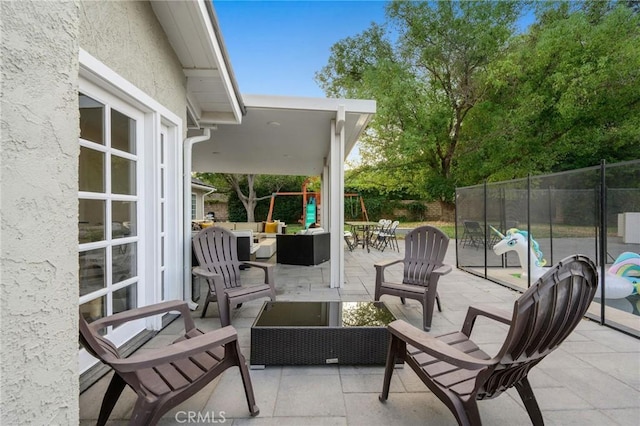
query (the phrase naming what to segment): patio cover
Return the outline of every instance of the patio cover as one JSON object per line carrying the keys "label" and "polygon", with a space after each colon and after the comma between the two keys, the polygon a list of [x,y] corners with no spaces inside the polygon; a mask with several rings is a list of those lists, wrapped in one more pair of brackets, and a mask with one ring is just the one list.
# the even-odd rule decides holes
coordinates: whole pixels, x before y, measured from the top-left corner
{"label": "patio cover", "polygon": [[[150,4],[183,67],[187,92],[187,119],[190,130],[184,148],[184,192],[185,218],[190,207],[190,171],[205,172],[240,173],[322,176],[322,224],[332,232],[331,253],[331,287],[340,287],[344,281],[344,255],[342,247],[344,192],[344,160],[375,113],[376,101],[360,100],[244,95],[240,94],[212,2],[203,0],[195,1],[154,1]],[[189,260],[191,254],[189,232],[191,224],[185,223],[184,232],[185,294],[190,297],[190,283]]]}
{"label": "patio cover", "polygon": [[[246,114],[239,125],[221,123],[216,126],[209,139],[193,145],[191,170],[195,172],[322,176],[322,211],[323,225],[332,233],[331,250],[331,287],[340,287],[344,281],[344,252],[342,248],[344,223],[344,161],[375,113],[376,101],[366,100],[290,97],[259,95],[243,95],[243,102],[246,109]],[[190,131],[189,136],[197,136],[202,131]]]}

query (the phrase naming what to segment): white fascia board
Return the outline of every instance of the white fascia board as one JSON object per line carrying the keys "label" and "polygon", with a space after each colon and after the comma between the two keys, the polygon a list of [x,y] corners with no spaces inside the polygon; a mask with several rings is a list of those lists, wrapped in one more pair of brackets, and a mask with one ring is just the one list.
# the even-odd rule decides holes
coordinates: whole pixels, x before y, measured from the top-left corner
{"label": "white fascia board", "polygon": [[198,189],[204,191],[204,192],[213,190],[215,193],[216,189],[215,187],[214,187],[191,183],[191,187],[194,189]]}
{"label": "white fascia board", "polygon": [[376,111],[376,101],[372,100],[350,99],[321,98],[305,97],[298,97],[267,95],[261,95],[243,94],[242,97],[246,106],[256,108],[283,109],[288,109],[316,111],[338,111],[339,107],[343,105],[346,113],[351,113],[374,114]]}
{"label": "white fascia board", "polygon": [[204,111],[199,118],[199,124],[202,125],[230,124],[242,124],[237,121],[235,113],[229,112],[216,112]]}
{"label": "white fascia board", "polygon": [[216,63],[211,65],[217,67],[224,84],[224,87],[228,97],[232,104],[232,108],[233,114],[238,124],[242,123],[242,112],[240,107],[240,103],[236,96],[233,86],[229,71],[226,66],[221,47],[221,41],[216,38],[211,20],[204,1],[197,1],[196,4],[199,12],[198,17],[201,21],[201,24],[205,30],[207,35],[206,41],[214,56]]}

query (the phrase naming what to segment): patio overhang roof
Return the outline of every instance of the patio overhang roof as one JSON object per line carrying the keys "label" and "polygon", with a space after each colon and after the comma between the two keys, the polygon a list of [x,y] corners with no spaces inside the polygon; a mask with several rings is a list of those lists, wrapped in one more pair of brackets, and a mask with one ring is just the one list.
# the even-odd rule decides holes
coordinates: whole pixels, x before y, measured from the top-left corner
{"label": "patio overhang roof", "polygon": [[[331,144],[331,122],[335,121],[337,127],[343,126],[345,133],[345,156],[349,153],[372,118],[376,108],[376,101],[366,100],[314,98],[255,95],[242,95],[247,112],[241,125],[219,124],[211,133],[211,139],[194,145],[192,170],[199,172],[215,172],[224,173],[294,175],[320,175],[329,160]],[[199,134],[197,130],[188,136]]]}

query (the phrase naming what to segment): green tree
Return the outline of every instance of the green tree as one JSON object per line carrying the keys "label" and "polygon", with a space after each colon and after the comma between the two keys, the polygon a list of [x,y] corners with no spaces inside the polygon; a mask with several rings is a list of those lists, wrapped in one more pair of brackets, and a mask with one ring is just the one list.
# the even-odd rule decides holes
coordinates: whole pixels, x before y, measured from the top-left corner
{"label": "green tree", "polygon": [[[469,1],[410,2],[394,1],[387,8],[388,28],[393,28],[393,32],[375,24],[359,35],[342,40],[333,46],[329,62],[315,77],[328,95],[373,98],[378,102],[378,110],[367,134],[362,140],[361,151],[364,165],[374,165],[381,178],[395,183],[406,182],[403,186],[410,190],[416,190],[410,182],[422,182],[430,198],[451,201],[456,184],[454,167],[456,152],[464,131],[464,123],[471,109],[486,96],[487,82],[483,77],[489,64],[501,56],[505,45],[513,33],[520,9],[521,2],[505,1],[501,2]],[[397,37],[394,41],[390,34]]]}
{"label": "green tree", "polygon": [[[257,175],[251,174],[247,175],[237,174],[209,173],[196,173],[197,178],[216,187],[220,193],[226,193],[233,194],[242,205],[244,209],[247,222],[255,222],[256,216],[256,208],[260,205],[260,201],[270,199],[273,193],[278,192],[282,189],[290,191],[299,191],[302,183],[307,178],[303,176],[269,175]],[[276,215],[279,214],[283,216],[283,219],[289,219],[299,213],[299,207],[295,207],[296,213],[293,214],[288,211],[292,209],[291,205],[295,203],[295,199],[293,202],[283,201],[280,207],[275,210]],[[268,204],[259,213],[266,218],[268,208]],[[233,202],[230,202],[230,210],[232,207]]]}
{"label": "green tree", "polygon": [[491,86],[488,97],[469,116],[467,138],[462,142],[458,164],[466,182],[475,183],[482,179],[501,180],[543,172],[569,170],[598,164],[601,158],[613,163],[640,157],[640,19],[639,15],[621,4],[611,5],[605,2],[588,2],[573,10],[569,2],[542,4],[538,12],[538,21],[530,30],[512,43],[506,57],[491,64],[488,75]]}

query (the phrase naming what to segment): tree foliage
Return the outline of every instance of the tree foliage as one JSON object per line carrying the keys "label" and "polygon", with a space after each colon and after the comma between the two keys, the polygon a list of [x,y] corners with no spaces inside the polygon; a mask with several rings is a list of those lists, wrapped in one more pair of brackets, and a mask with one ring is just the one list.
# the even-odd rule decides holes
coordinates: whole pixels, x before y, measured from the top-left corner
{"label": "tree foliage", "polygon": [[612,162],[640,158],[640,17],[637,1],[596,1],[579,2],[534,2],[536,21],[523,33],[516,30],[517,15],[530,3],[453,1],[427,2],[392,2],[388,7],[386,24],[373,24],[364,32],[334,44],[329,62],[315,77],[329,96],[372,98],[377,101],[378,110],[368,132],[361,141],[362,162],[347,174],[347,184],[362,190],[375,189],[390,194],[397,191],[429,199],[451,200],[456,186],[475,184],[485,180],[499,180],[595,165],[602,159]]}
{"label": "tree foliage", "polygon": [[613,162],[640,158],[640,23],[638,15],[624,6],[606,7],[606,2],[583,3],[581,9],[571,10],[568,3],[545,4],[538,12],[539,19],[529,32],[513,41],[506,56],[492,64],[489,75],[492,89],[486,101],[476,109],[470,120],[469,139],[464,141],[459,160],[459,169],[468,171],[466,180],[472,184],[482,179],[501,180],[542,172],[569,170],[598,164],[601,158]]}
{"label": "tree foliage", "polygon": [[518,15],[518,2],[507,1],[499,2],[474,1],[454,2],[391,2],[386,10],[390,25],[398,34],[393,43],[387,29],[375,24],[360,35],[346,39],[333,46],[329,63],[317,75],[317,79],[330,96],[353,96],[377,99],[378,110],[370,131],[363,140],[363,159],[366,165],[385,163],[382,169],[387,181],[398,182],[394,177],[406,177],[408,171],[419,175],[427,191],[414,188],[410,190],[439,199],[451,199],[455,185],[453,170],[454,157],[463,132],[463,123],[473,107],[484,98],[487,87],[482,76],[490,62],[499,55],[512,32]]}
{"label": "tree foliage", "polygon": [[[270,175],[245,175],[214,173],[197,173],[195,177],[216,187],[220,193],[229,193],[229,219],[233,221],[243,221],[252,222],[266,220],[272,194],[281,191],[299,191],[306,177],[300,176]],[[298,220],[301,214],[302,196],[298,197],[279,197],[275,204],[273,218],[282,220],[286,222],[294,222]]]}

